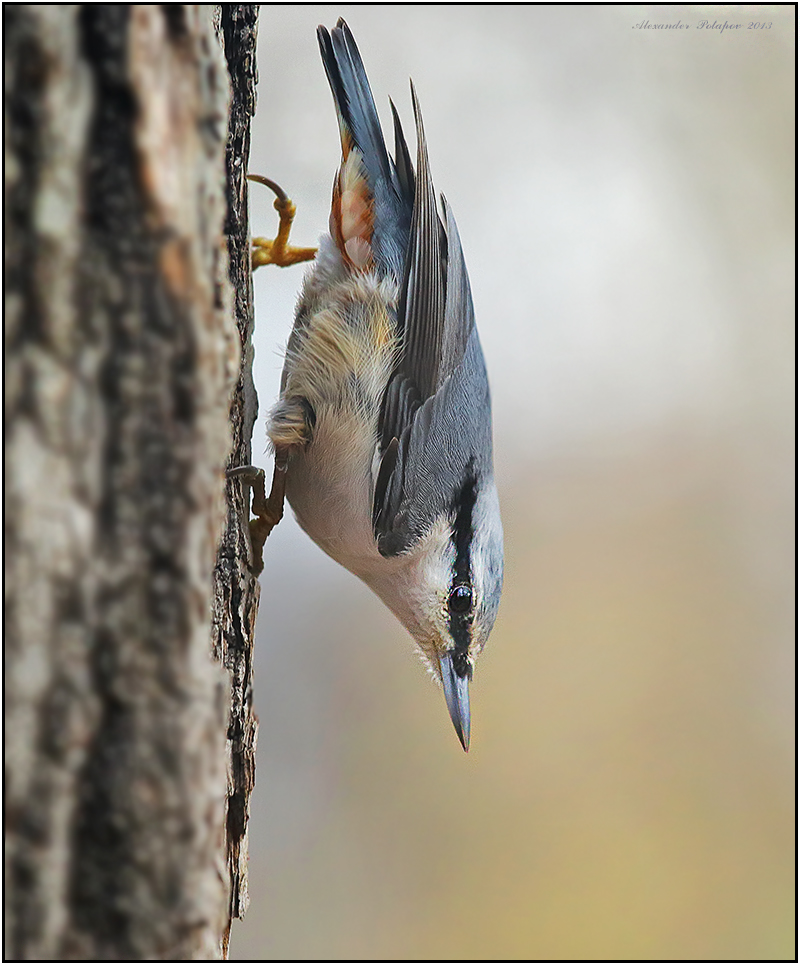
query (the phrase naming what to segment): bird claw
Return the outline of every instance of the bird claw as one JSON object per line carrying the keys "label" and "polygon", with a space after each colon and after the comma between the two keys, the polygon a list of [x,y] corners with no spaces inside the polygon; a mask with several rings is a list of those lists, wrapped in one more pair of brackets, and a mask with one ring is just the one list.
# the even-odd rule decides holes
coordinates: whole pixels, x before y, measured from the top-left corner
{"label": "bird claw", "polygon": [[263,571],[263,548],[267,538],[274,527],[282,519],[285,493],[286,463],[276,458],[270,494],[266,497],[265,484],[265,473],[263,469],[253,466],[239,466],[226,471],[227,478],[240,478],[244,484],[249,485],[252,491],[252,512],[256,518],[249,521],[249,528],[253,559],[252,572],[256,576]]}
{"label": "bird claw", "polygon": [[279,214],[279,228],[275,240],[258,237],[252,239],[251,266],[253,270],[262,265],[274,264],[280,267],[286,267],[314,259],[317,249],[291,246],[287,243],[296,211],[296,207],[280,186],[270,179],[260,175],[247,174],[247,178],[270,188],[276,195],[274,206]]}

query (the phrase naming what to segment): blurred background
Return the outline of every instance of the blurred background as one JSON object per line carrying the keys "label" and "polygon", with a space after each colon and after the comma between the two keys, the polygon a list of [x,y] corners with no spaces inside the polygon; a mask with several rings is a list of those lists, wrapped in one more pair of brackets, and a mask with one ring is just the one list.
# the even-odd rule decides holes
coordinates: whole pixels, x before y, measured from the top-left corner
{"label": "blurred background", "polygon": [[[267,542],[257,645],[255,702],[260,721],[257,780],[250,830],[250,911],[233,929],[232,959],[787,958],[794,957],[794,8],[790,6],[382,6],[262,5],[259,29],[260,84],[250,169],[276,179],[298,204],[294,243],[311,245],[325,229],[340,145],[332,101],[317,50],[315,27],[345,16],[359,44],[386,130],[391,95],[414,145],[408,79],[412,75],[423,107],[434,183],[457,213],[493,392],[497,475],[506,533],[506,582],[500,616],[472,683],[473,737],[468,757],[459,746],[442,698],[413,654],[410,638],[371,592],[317,549],[288,515]],[[253,459],[269,467],[263,420],[275,397],[303,267],[256,273],[256,377],[261,406]],[[251,186],[252,232],[272,236],[277,223],[269,191]],[[636,29],[642,21],[689,24],[688,30]],[[744,24],[739,31],[697,28],[702,20]]]}

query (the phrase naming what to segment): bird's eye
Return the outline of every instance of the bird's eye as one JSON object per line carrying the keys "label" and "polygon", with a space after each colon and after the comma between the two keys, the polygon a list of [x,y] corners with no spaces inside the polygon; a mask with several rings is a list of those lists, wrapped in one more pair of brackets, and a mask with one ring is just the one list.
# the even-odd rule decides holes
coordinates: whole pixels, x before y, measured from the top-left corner
{"label": "bird's eye", "polygon": [[467,585],[462,584],[454,586],[449,595],[448,602],[448,607],[451,613],[460,615],[468,613],[472,606],[472,589]]}

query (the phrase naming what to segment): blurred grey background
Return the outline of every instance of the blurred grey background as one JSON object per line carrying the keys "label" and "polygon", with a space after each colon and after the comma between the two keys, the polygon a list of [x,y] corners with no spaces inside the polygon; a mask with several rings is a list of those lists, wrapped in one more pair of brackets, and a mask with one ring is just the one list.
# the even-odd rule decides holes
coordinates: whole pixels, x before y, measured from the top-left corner
{"label": "blurred grey background", "polygon": [[[250,911],[233,929],[232,958],[633,958],[792,958],[794,946],[794,8],[790,6],[383,6],[262,5],[259,30],[260,85],[250,170],[276,179],[298,204],[294,242],[311,245],[325,228],[339,147],[334,110],[317,49],[315,26],[345,16],[358,41],[386,129],[391,95],[414,142],[407,78],[413,76],[424,114],[434,181],[457,214],[493,391],[497,473],[506,533],[506,587],[498,621],[473,682],[473,742],[468,757],[460,750],[441,695],[427,678],[403,629],[366,588],[322,554],[288,516],[266,544],[254,698],[260,722],[257,782],[250,828]],[[268,467],[263,417],[274,400],[303,267],[256,273],[256,376],[261,405],[253,458]],[[251,187],[253,233],[274,234],[272,195]],[[684,31],[635,28],[644,20],[691,25]],[[701,20],[744,24],[739,31],[697,28]]]}

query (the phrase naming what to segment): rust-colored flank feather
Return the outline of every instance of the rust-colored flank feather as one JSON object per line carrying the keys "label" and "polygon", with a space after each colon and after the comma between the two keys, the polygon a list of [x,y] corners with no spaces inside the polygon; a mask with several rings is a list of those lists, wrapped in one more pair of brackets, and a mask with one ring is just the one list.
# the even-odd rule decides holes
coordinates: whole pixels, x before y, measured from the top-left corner
{"label": "rust-colored flank feather", "polygon": [[347,266],[353,270],[366,272],[373,268],[372,238],[374,226],[374,199],[369,187],[361,154],[352,144],[347,131],[342,132],[342,162],[334,184],[330,222],[331,234]]}

